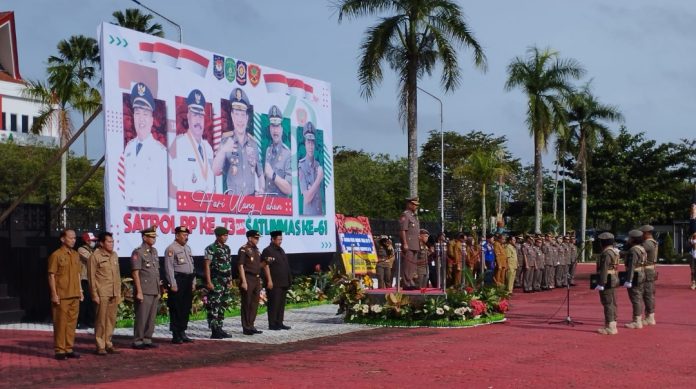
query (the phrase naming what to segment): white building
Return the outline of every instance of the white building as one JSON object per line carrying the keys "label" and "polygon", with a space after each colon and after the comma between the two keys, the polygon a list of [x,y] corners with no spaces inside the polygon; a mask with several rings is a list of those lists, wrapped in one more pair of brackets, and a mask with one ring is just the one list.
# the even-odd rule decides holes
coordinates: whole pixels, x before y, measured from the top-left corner
{"label": "white building", "polygon": [[22,144],[33,139],[54,144],[58,144],[58,130],[56,126],[44,130],[39,137],[30,135],[31,126],[40,109],[40,104],[35,101],[22,97],[22,90],[25,85],[21,77],[19,70],[17,42],[16,38],[14,12],[0,12],[0,109],[2,113],[0,119],[0,141],[11,139]]}

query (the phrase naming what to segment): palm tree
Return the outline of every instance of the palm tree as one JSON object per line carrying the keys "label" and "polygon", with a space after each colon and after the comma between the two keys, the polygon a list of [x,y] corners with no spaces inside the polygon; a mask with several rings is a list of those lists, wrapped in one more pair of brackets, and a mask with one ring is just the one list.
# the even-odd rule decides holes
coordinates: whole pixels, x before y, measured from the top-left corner
{"label": "palm tree", "polygon": [[486,70],[486,58],[481,47],[474,37],[464,19],[463,13],[459,5],[450,0],[340,0],[337,5],[339,23],[345,18],[353,19],[367,15],[390,14],[380,18],[378,23],[367,30],[361,46],[361,58],[358,72],[358,76],[361,86],[361,95],[368,100],[372,98],[383,77],[382,65],[384,61],[398,74],[400,95],[399,100],[399,118],[401,123],[406,126],[408,139],[409,192],[412,197],[418,195],[417,101],[418,80],[427,74],[429,77],[438,63],[442,65],[441,85],[447,93],[459,87],[461,76],[457,55],[457,48],[465,46],[473,50],[474,65],[482,70]]}
{"label": "palm tree", "polygon": [[578,62],[572,59],[561,59],[557,52],[548,48],[541,50],[535,46],[527,50],[527,58],[516,57],[507,67],[508,79],[504,88],[509,91],[515,88],[521,88],[529,99],[526,120],[530,133],[534,140],[535,207],[535,232],[540,234],[542,217],[543,175],[542,154],[546,149],[548,141],[554,130],[562,126],[565,121],[565,106],[563,102],[563,95],[573,91],[569,80],[581,78],[585,71]]}
{"label": "palm tree", "polygon": [[[62,40],[57,44],[58,56],[50,56],[48,60],[49,69],[54,66],[70,65],[84,92],[84,101],[79,110],[82,114],[83,122],[85,121],[85,116],[95,111],[100,103],[101,99],[99,92],[87,82],[95,80],[97,67],[100,63],[99,50],[97,41],[93,38],[82,35],[71,36],[68,40]],[[87,157],[87,133],[85,130],[84,135],[84,156]]]}
{"label": "palm tree", "polygon": [[125,10],[125,14],[120,11],[115,11],[112,15],[116,20],[111,23],[119,26],[146,33],[155,36],[164,37],[164,33],[161,24],[157,23],[150,24],[154,15],[143,13],[138,8],[129,8]]}
{"label": "palm tree", "polygon": [[554,220],[557,220],[557,210],[558,206],[557,204],[558,192],[559,174],[560,166],[570,151],[571,145],[571,141],[570,132],[566,126],[561,126],[556,129],[555,133],[556,137],[554,147],[556,158],[555,165],[556,165],[554,182],[553,205],[553,216]]}
{"label": "palm tree", "polygon": [[569,108],[567,114],[570,132],[577,150],[576,161],[581,178],[581,198],[580,235],[583,242],[582,251],[585,246],[584,242],[586,227],[588,186],[587,185],[587,169],[591,152],[600,140],[611,141],[612,135],[605,122],[623,121],[623,116],[616,107],[600,103],[593,94],[588,83],[583,86],[578,92],[572,94],[568,99]]}

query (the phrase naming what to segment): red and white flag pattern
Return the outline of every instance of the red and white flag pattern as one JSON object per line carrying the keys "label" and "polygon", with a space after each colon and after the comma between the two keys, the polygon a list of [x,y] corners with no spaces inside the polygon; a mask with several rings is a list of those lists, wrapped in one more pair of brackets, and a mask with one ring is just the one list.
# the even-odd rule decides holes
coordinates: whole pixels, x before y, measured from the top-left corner
{"label": "red and white flag pattern", "polygon": [[153,52],[152,57],[153,61],[158,63],[167,65],[172,67],[176,67],[179,56],[179,49],[177,48],[161,42],[157,42],[153,44]]}
{"label": "red and white flag pattern", "polygon": [[125,157],[122,153],[118,162],[117,175],[118,187],[124,199],[125,199]]}
{"label": "red and white flag pattern", "polygon": [[205,77],[206,73],[210,60],[207,58],[193,51],[188,49],[183,48],[179,50],[178,57],[177,67],[183,70],[187,70],[192,72],[202,77]]}
{"label": "red and white flag pattern", "polygon": [[288,92],[287,78],[281,74],[265,74],[263,75],[266,88],[268,93],[278,93],[287,94]]}
{"label": "red and white flag pattern", "polygon": [[213,143],[212,147],[215,153],[216,153],[219,147],[221,141],[222,131],[222,117],[220,116],[216,116],[214,117],[213,118]]}

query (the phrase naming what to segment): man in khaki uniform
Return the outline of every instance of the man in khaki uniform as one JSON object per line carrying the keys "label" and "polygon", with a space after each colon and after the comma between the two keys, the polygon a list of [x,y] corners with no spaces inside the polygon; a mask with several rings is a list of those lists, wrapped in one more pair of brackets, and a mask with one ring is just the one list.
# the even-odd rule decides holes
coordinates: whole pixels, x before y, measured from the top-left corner
{"label": "man in khaki uniform", "polygon": [[247,243],[241,247],[238,252],[238,267],[240,278],[241,310],[240,317],[244,335],[249,335],[260,334],[263,332],[255,328],[255,323],[259,302],[259,295],[262,287],[260,277],[262,269],[264,270],[267,282],[267,287],[270,291],[274,287],[269,269],[266,260],[262,257],[257,245],[260,237],[259,231],[254,230],[250,230],[246,232]]}
{"label": "man in khaki uniform", "polygon": [[616,325],[617,320],[615,290],[619,283],[617,272],[620,257],[619,252],[614,246],[614,235],[608,232],[605,232],[599,235],[600,243],[602,250],[597,263],[598,282],[595,288],[599,293],[600,299],[604,309],[605,327],[598,329],[598,333],[605,335],[614,335],[618,333]]}
{"label": "man in khaki uniform", "polygon": [[458,288],[461,283],[461,278],[463,265],[463,261],[465,234],[460,232],[457,235],[456,239],[452,239],[448,244],[447,254],[448,258],[447,272],[448,276],[448,284]]}
{"label": "man in khaki uniform", "polygon": [[645,317],[642,324],[645,325],[655,325],[655,293],[656,269],[658,250],[658,243],[653,236],[653,226],[649,225],[644,225],[639,229],[643,234],[643,248],[645,249],[647,257],[644,268],[645,278],[643,298],[644,299]]}
{"label": "man in khaki uniform", "polygon": [[134,288],[135,304],[134,337],[133,348],[139,350],[158,347],[152,341],[152,336],[154,332],[156,315],[159,304],[160,294],[160,287],[159,260],[157,250],[154,246],[157,235],[155,226],[141,230],[143,243],[133,251],[131,258],[132,262],[132,272]]}
{"label": "man in khaki uniform", "polygon": [[523,255],[522,258],[518,258],[518,262],[524,267],[524,271],[523,288],[525,293],[530,293],[534,292],[534,282],[536,267],[536,251],[534,245],[534,238],[530,235],[528,235],[526,240],[522,246],[522,251]]}
{"label": "man in khaki uniform", "polygon": [[418,289],[416,282],[417,280],[417,258],[420,245],[419,240],[420,224],[415,212],[420,204],[417,196],[406,200],[406,208],[399,219],[400,229],[400,238],[402,246],[401,269],[401,280],[405,290],[414,290]]}
{"label": "man in khaki uniform", "polygon": [[632,230],[628,232],[630,248],[625,260],[625,266],[627,278],[623,286],[627,288],[629,300],[631,301],[633,312],[633,321],[625,325],[626,328],[638,329],[642,328],[643,301],[645,274],[645,264],[647,260],[647,255],[645,250],[642,245],[642,239],[643,233],[638,230]]}
{"label": "man in khaki uniform", "polygon": [[60,361],[69,358],[80,358],[79,354],[73,351],[73,347],[79,307],[79,303],[84,299],[83,293],[80,287],[81,270],[79,256],[73,248],[76,240],[75,230],[67,229],[62,231],[60,235],[61,247],[52,253],[48,260],[48,279],[51,298],[54,335],[54,344],[55,358]]}
{"label": "man in khaki uniform", "polygon": [[506,286],[508,293],[512,294],[516,277],[518,266],[518,259],[516,242],[516,238],[513,236],[509,236],[507,240],[507,244],[505,245],[505,249],[507,257],[507,267],[506,282]]}
{"label": "man in khaki uniform", "polygon": [[121,283],[119,262],[117,253],[113,251],[114,241],[112,233],[108,232],[102,232],[99,237],[100,247],[93,252],[89,259],[88,266],[88,275],[90,291],[96,309],[95,330],[96,354],[102,356],[108,353],[114,354],[119,352],[113,346],[112,339],[118,308],[121,298]]}
{"label": "man in khaki uniform", "polygon": [[494,245],[495,261],[495,267],[493,281],[496,286],[502,286],[506,285],[507,263],[507,253],[505,247],[505,239],[503,235],[497,233],[496,238]]}

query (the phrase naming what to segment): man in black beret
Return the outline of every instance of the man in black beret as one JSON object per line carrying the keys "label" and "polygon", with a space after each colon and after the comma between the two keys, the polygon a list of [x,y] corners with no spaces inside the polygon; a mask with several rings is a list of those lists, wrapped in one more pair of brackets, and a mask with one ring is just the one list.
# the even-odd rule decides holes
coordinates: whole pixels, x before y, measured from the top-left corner
{"label": "man in black beret", "polygon": [[287,256],[281,245],[283,237],[281,231],[271,231],[271,243],[263,251],[261,257],[267,264],[273,281],[272,288],[267,288],[269,330],[289,330],[291,327],[284,324],[284,313],[286,301],[286,295],[292,283],[292,277]]}

